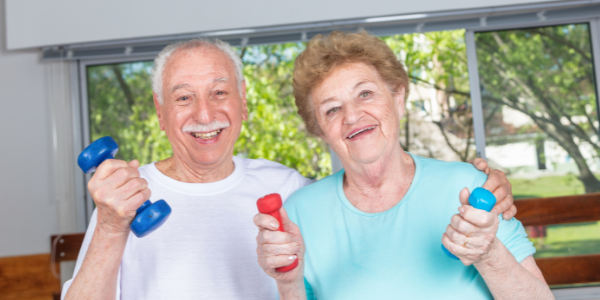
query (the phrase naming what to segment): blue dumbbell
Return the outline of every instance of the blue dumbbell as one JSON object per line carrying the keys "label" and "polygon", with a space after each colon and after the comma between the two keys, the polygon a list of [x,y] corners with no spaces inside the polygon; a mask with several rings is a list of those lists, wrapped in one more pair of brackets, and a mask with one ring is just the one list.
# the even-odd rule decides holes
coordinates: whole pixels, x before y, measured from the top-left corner
{"label": "blue dumbbell", "polygon": [[[496,204],[496,199],[494,195],[489,191],[480,187],[476,187],[470,195],[468,201],[469,199],[469,204],[475,208],[483,210],[490,212]],[[449,251],[442,245],[443,250],[449,257],[458,260],[460,259]]]}
{"label": "blue dumbbell", "polygon": [[[136,216],[131,225],[132,232],[139,238],[143,237],[153,232],[165,222],[171,213],[171,208],[166,201],[161,199],[153,203],[149,200],[145,201],[136,211]],[[106,159],[113,159],[118,150],[118,146],[112,137],[106,136],[97,140],[84,149],[78,158],[78,164],[85,173],[93,173],[99,165]]]}

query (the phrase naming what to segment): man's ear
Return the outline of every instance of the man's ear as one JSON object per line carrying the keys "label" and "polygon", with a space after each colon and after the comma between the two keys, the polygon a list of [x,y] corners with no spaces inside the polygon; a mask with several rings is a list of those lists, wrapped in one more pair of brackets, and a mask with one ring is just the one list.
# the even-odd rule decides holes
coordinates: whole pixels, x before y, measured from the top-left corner
{"label": "man's ear", "polygon": [[246,94],[246,84],[245,80],[243,80],[241,85],[241,89],[240,93],[242,102],[242,119],[245,121],[249,120],[248,119],[248,112]]}
{"label": "man's ear", "polygon": [[158,100],[157,94],[154,91],[153,93],[153,99],[155,107],[159,122],[159,124],[161,131],[164,131],[164,126],[162,117],[161,112],[161,105]]}

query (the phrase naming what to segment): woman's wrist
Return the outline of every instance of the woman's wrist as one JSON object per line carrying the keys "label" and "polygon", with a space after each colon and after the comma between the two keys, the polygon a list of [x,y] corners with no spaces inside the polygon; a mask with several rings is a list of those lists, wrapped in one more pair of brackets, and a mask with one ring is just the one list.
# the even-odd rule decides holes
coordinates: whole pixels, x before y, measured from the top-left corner
{"label": "woman's wrist", "polygon": [[474,262],[473,265],[477,268],[480,273],[488,269],[493,270],[497,270],[503,266],[504,257],[506,256],[506,252],[512,256],[497,237],[495,237],[489,250],[478,262]]}
{"label": "woman's wrist", "polygon": [[281,300],[287,300],[306,299],[306,292],[303,277],[302,279],[291,282],[277,282],[277,286],[279,294]]}

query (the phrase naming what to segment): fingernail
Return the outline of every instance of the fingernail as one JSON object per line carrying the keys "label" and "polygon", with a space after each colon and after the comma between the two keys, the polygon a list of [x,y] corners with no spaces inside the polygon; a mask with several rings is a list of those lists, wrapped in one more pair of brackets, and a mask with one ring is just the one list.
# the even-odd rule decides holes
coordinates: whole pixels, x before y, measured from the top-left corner
{"label": "fingernail", "polygon": [[465,209],[465,208],[461,206],[461,207],[458,208],[458,209],[461,214],[464,213]]}
{"label": "fingernail", "polygon": [[278,227],[278,226],[275,222],[271,222],[273,223],[270,223],[271,227],[277,229]]}
{"label": "fingernail", "polygon": [[296,256],[294,255],[290,256],[287,258],[290,260],[295,260],[296,258]]}

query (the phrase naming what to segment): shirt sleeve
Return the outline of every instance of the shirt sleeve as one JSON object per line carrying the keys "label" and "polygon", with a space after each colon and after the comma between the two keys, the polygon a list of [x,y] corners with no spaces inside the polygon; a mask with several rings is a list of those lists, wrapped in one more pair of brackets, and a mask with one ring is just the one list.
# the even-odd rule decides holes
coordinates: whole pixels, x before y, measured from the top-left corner
{"label": "shirt sleeve", "polygon": [[308,179],[307,179],[298,172],[294,170],[294,172],[288,184],[288,188],[285,194],[286,195],[282,195],[284,203],[289,197],[289,196],[297,190],[314,182],[316,181]]}
{"label": "shirt sleeve", "polygon": [[[81,267],[83,260],[84,260],[97,224],[97,209],[95,209],[90,220],[90,223],[86,231],[82,245],[77,258],[76,264],[72,278],[64,283],[61,293],[61,299],[65,299],[66,294],[72,283],[74,278],[76,277]],[[121,270],[119,267],[118,279],[116,289],[116,295],[115,299],[120,299],[120,290],[121,274]]]}
{"label": "shirt sleeve", "polygon": [[507,221],[502,219],[502,215],[499,216],[500,222],[497,234],[498,238],[513,255],[518,262],[520,263],[527,257],[535,254],[536,250],[532,242],[528,238],[524,228],[521,223],[521,222],[514,218]]}
{"label": "shirt sleeve", "polygon": [[308,281],[304,277],[305,288],[306,292],[307,300],[317,300],[317,299],[312,288],[312,287]]}

